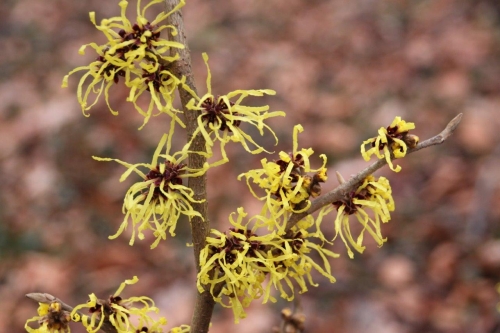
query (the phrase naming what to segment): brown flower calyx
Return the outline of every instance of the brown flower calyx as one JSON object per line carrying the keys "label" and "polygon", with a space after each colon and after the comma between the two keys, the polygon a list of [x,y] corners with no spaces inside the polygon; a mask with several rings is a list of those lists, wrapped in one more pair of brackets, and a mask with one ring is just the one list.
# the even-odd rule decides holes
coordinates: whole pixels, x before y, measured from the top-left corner
{"label": "brown flower calyx", "polygon": [[[228,125],[229,121],[233,127],[240,127],[241,121],[239,120],[230,120],[225,116],[231,114],[236,117],[239,114],[236,112],[231,112],[228,106],[224,100],[219,97],[217,103],[213,97],[209,97],[204,100],[201,106],[203,109],[203,114],[201,117],[202,121],[213,124],[217,124],[220,122],[220,131],[228,130],[229,132],[233,132]],[[231,101],[230,104],[232,106],[235,104]]]}
{"label": "brown flower calyx", "polygon": [[[174,190],[170,186],[170,184],[177,185],[182,185],[182,179],[180,176],[184,174],[185,170],[186,164],[174,164],[169,161],[165,161],[165,167],[162,173],[159,165],[154,169],[150,170],[146,176],[145,181],[154,180],[154,185],[155,185],[153,197],[155,198],[160,196],[165,197],[165,195],[162,191]],[[160,187],[164,180],[164,184],[162,190]]]}
{"label": "brown flower calyx", "polygon": [[71,320],[70,312],[63,310],[61,303],[57,302],[53,302],[49,304],[48,313],[39,320],[39,324],[43,324],[46,323],[48,329],[52,331],[56,331],[57,330],[62,333],[65,332],[69,332],[69,325],[68,325]]}

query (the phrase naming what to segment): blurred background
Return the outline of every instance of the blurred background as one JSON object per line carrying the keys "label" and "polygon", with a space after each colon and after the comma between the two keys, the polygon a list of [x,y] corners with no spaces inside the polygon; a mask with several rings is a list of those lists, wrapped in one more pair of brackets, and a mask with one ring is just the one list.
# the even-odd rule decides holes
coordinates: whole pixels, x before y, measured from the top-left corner
{"label": "blurred background", "polygon": [[[370,243],[365,253],[349,260],[340,241],[332,249],[343,255],[330,263],[338,282],[330,284],[321,276],[314,276],[319,285],[300,297],[308,332],[461,333],[500,332],[496,305],[499,299],[495,286],[500,280],[500,4],[497,0],[355,0],[351,1],[293,0],[189,0],[183,11],[198,89],[204,94],[205,70],[200,52],[209,52],[214,94],[240,89],[269,88],[278,91],[276,96],[248,102],[288,112],[286,117],[270,121],[280,140],[276,148],[268,132],[260,142],[273,151],[290,150],[293,124],[301,123],[306,130],[299,138],[300,147],[309,147],[328,156],[329,181],[323,186],[324,192],[337,186],[333,172],[339,171],[347,178],[367,166],[360,156],[359,145],[398,116],[416,124],[415,133],[423,140],[439,133],[457,113],[464,113],[463,121],[449,141],[397,161],[403,170],[396,174],[385,168],[377,173],[390,178],[397,209],[382,230],[389,240],[381,249]],[[125,99],[128,93],[120,84],[112,87],[111,105],[121,114],[113,117],[102,99],[90,112],[90,118],[83,117],[75,93],[81,73],[71,76],[68,89],[60,89],[63,75],[96,59],[90,48],[85,56],[78,55],[80,45],[90,42],[105,43],[105,39],[89,20],[88,11],[96,11],[97,19],[119,15],[118,1],[6,0],[0,1],[0,268],[0,332],[23,333],[24,321],[36,314],[36,304],[24,298],[26,292],[48,292],[73,305],[84,302],[92,291],[103,298],[113,293],[122,281],[138,274],[140,282],[125,289],[124,296],[146,295],[153,297],[171,326],[189,323],[195,292],[195,274],[187,220],[179,221],[176,238],[171,238],[150,251],[150,239],[128,246],[130,233],[108,241],[122,221],[121,205],[125,191],[138,177],[119,183],[122,165],[93,161],[91,155],[117,158],[131,163],[148,162],[162,134],[169,129],[166,115],[155,117],[139,132],[142,119]],[[242,152],[238,145],[227,147],[231,162],[209,172],[209,218],[216,228],[227,229],[227,215],[241,205],[251,212],[258,212],[260,203],[249,194],[244,183],[235,178],[250,167],[258,168],[262,157]],[[292,305],[285,302],[261,305],[257,300],[248,310],[248,319],[234,327],[231,310],[216,307],[211,332],[270,332],[279,322],[281,308]],[[326,235],[333,236],[333,215],[324,223]],[[185,135],[177,128],[176,145],[181,145]],[[161,6],[148,12],[153,17]]]}

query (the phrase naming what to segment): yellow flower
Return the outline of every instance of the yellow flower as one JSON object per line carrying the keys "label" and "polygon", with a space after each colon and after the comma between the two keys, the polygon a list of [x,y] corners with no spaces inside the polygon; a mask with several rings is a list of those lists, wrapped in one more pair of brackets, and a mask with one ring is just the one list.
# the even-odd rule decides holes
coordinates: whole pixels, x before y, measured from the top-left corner
{"label": "yellow flower", "polygon": [[[243,218],[248,215],[239,207],[237,220],[233,220],[233,214],[229,215],[232,226],[227,235],[212,228],[213,237],[206,237],[207,246],[200,252],[200,264],[201,268],[198,274],[197,283],[198,290],[202,292],[206,288],[211,292],[215,300],[223,306],[232,308],[236,324],[247,315],[244,310],[253,299],[260,298],[264,292],[261,284],[265,278],[264,272],[260,269],[259,265],[265,266],[266,260],[259,256],[258,250],[264,248],[264,243],[272,239],[273,235],[259,237],[241,224]],[[220,294],[216,294],[215,289],[220,283],[224,284]],[[224,301],[222,295],[229,300]],[[269,290],[267,290],[267,299],[269,296]]]}
{"label": "yellow flower", "polygon": [[[288,248],[297,255],[290,257],[275,264],[277,270],[281,275],[275,274],[270,276],[270,283],[273,283],[281,293],[281,297],[289,300],[293,300],[295,292],[292,283],[292,278],[299,285],[301,294],[307,291],[307,283],[315,287],[319,285],[313,282],[311,272],[313,268],[318,272],[325,277],[332,283],[336,281],[332,274],[329,262],[327,257],[338,258],[338,254],[326,249],[321,246],[309,240],[312,238],[321,238],[314,234],[310,234],[306,229],[300,229],[290,233],[290,236],[283,237],[283,248]],[[309,255],[314,249],[323,262],[322,266],[315,262]],[[290,296],[283,287],[283,280],[290,290]]]}
{"label": "yellow flower", "polygon": [[[87,46],[93,47],[98,54],[97,60],[86,66],[81,66],[74,69],[67,74],[63,80],[62,87],[67,87],[69,76],[76,72],[84,70],[88,71],[82,77],[79,82],[77,90],[77,98],[82,108],[82,111],[85,117],[91,116],[86,111],[96,104],[103,91],[105,95],[105,100],[109,109],[115,116],[119,113],[111,108],[109,101],[109,90],[112,85],[119,82],[119,77],[125,77],[125,82],[130,81],[131,74],[139,75],[140,73],[133,65],[125,62],[118,62],[112,57],[106,55],[107,45],[99,46],[93,42],[82,46],[78,52],[83,55]],[[96,94],[95,100],[89,104],[88,99],[91,92]],[[83,87],[89,76],[92,80],[87,87],[83,92]]]}
{"label": "yellow flower", "polygon": [[[87,330],[87,332],[94,333],[99,331],[106,318],[116,329],[118,333],[141,332],[146,328],[146,332],[163,332],[162,326],[168,321],[163,317],[157,320],[151,318],[150,313],[159,313],[159,309],[154,304],[153,300],[148,297],[131,297],[124,300],[120,295],[126,285],[131,285],[138,282],[138,278],[134,275],[133,279],[125,280],[114,294],[107,300],[98,299],[93,293],[89,295],[90,299],[86,303],[76,306],[71,313],[71,315],[74,321],[81,321]],[[77,311],[87,308],[91,315],[79,315]],[[135,320],[130,320],[132,316]]]}
{"label": "yellow flower", "polygon": [[[391,160],[391,154],[393,154],[394,158],[401,158],[405,156],[408,148],[405,138],[408,134],[409,130],[414,129],[415,127],[414,123],[408,123],[399,117],[395,117],[394,121],[386,128],[381,127],[378,132],[379,136],[364,141],[361,146],[361,153],[366,162],[369,160],[371,155],[375,154],[380,159],[385,158],[392,171],[399,172],[402,168],[399,166],[394,167]],[[418,137],[412,135],[412,144],[416,144],[415,139],[418,143]],[[371,145],[370,149],[366,150],[365,145],[369,145]],[[383,150],[383,154],[379,151]]]}
{"label": "yellow flower", "polygon": [[[315,220],[310,214],[298,223],[285,235],[280,237],[281,246],[279,250],[274,249],[274,255],[281,260],[274,263],[275,267],[279,274],[270,275],[270,279],[269,284],[273,284],[280,292],[280,296],[290,301],[294,298],[295,291],[292,280],[296,282],[300,288],[299,292],[302,293],[308,291],[307,284],[314,286],[319,285],[313,282],[311,273],[313,268],[325,277],[332,283],[336,281],[331,272],[331,268],[327,257],[338,258],[339,255],[323,247],[326,240],[319,228],[322,219]],[[312,249],[318,254],[324,265],[319,265],[310,255]],[[314,224],[317,229],[315,232],[308,231]],[[320,240],[322,245],[317,244],[311,240]],[[287,250],[282,253],[282,249]]]}
{"label": "yellow flower", "polygon": [[[354,255],[350,247],[351,246],[357,251],[362,253],[366,247],[362,244],[365,231],[370,234],[380,247],[387,239],[382,237],[380,224],[390,221],[390,214],[395,208],[392,196],[392,191],[388,180],[384,176],[377,179],[370,175],[363,182],[354,192],[347,194],[345,198],[339,201],[333,203],[333,206],[325,206],[319,213],[321,219],[335,208],[338,210],[335,222],[335,228],[336,234],[335,238],[339,235],[346,246],[349,257],[353,258]],[[355,241],[350,229],[349,216],[354,214],[363,228]],[[372,218],[366,211],[371,210],[375,218]]]}
{"label": "yellow flower", "polygon": [[[183,44],[160,38],[162,31],[169,28],[171,34],[176,35],[178,31],[173,26],[159,25],[162,21],[185,4],[183,0],[169,13],[161,13],[151,22],[145,16],[145,12],[151,5],[162,3],[164,0],[153,0],[141,9],[141,0],[137,0],[137,17],[135,23],[130,22],[125,14],[129,1],[123,0],[119,4],[121,11],[121,16],[102,20],[100,25],[96,23],[94,11],[90,13],[90,19],[97,29],[103,32],[107,39],[107,43],[99,46],[95,42],[84,45],[79,49],[82,55],[86,47],[91,46],[98,54],[98,59],[89,65],[76,68],[64,77],[62,86],[67,87],[69,75],[82,70],[87,71],[80,80],[77,91],[77,96],[85,116],[89,116],[87,112],[98,100],[103,91],[108,108],[115,115],[119,113],[112,109],[109,103],[109,90],[113,83],[118,83],[120,75],[125,77],[125,83],[131,90],[128,100],[134,103],[135,108],[145,117],[143,127],[152,114],[153,105],[156,105],[159,111],[172,115],[175,111],[172,106],[173,94],[173,89],[180,81],[164,68],[169,64],[178,59],[178,54],[170,55],[170,51],[175,48],[180,49],[184,48]],[[138,97],[146,90],[150,91],[152,96],[148,111],[144,112],[136,103]],[[88,99],[91,92],[96,94],[95,100],[89,106]],[[83,87],[89,76],[93,79],[83,93]]]}
{"label": "yellow flower", "polygon": [[[273,218],[274,224],[281,235],[284,231],[285,223],[276,223],[279,221],[287,221],[281,217],[282,215],[289,212],[298,213],[306,211],[310,206],[309,196],[317,197],[321,191],[320,182],[324,182],[327,178],[326,171],[326,165],[327,159],[325,154],[320,155],[323,161],[322,166],[318,169],[311,169],[309,157],[315,152],[311,148],[298,150],[298,133],[303,131],[302,125],[295,125],[293,133],[293,151],[288,154],[282,151],[279,154],[280,159],[276,161],[269,161],[265,158],[261,160],[262,165],[262,169],[255,169],[239,175],[238,179],[245,177],[249,188],[252,194],[260,200],[265,200],[266,203],[261,214],[265,216],[268,212]],[[265,191],[265,195],[261,196],[257,195],[250,184],[250,180]],[[306,174],[310,172],[315,172],[314,177]]]}
{"label": "yellow flower", "polygon": [[[293,229],[289,236],[280,236],[275,233],[259,236],[255,232],[258,228],[257,222],[251,230],[248,225],[264,217],[257,215],[250,219],[245,224],[241,221],[248,215],[239,207],[236,221],[230,214],[230,222],[233,227],[225,234],[212,228],[212,236],[206,239],[207,244],[200,254],[200,271],[198,275],[197,284],[199,291],[208,290],[212,293],[215,301],[226,307],[232,308],[236,324],[242,318],[247,317],[244,309],[255,299],[263,298],[263,304],[269,300],[276,302],[275,298],[270,294],[272,285],[280,292],[280,296],[289,300],[294,298],[293,280],[299,284],[301,292],[307,291],[305,277],[311,285],[315,285],[312,281],[311,270],[313,268],[334,282],[327,256],[338,257],[338,255],[308,240],[312,237],[324,240],[321,233],[309,233],[304,229]],[[323,261],[323,267],[314,262],[308,255],[312,249],[316,250]],[[314,218],[312,224],[303,222],[299,225],[310,227],[314,222]],[[269,275],[269,280],[265,286],[263,284]]]}
{"label": "yellow flower", "polygon": [[[173,133],[174,121],[172,121],[169,135],[164,135],[154,153],[151,163],[130,164],[117,159],[92,157],[99,161],[116,161],[129,169],[121,176],[120,181],[124,181],[132,172],[136,172],[143,180],[132,185],[126,193],[123,206],[125,217],[117,233],[108,238],[113,239],[117,238],[127,227],[130,219],[132,223],[132,234],[130,245],[134,243],[136,231],[140,240],[144,239],[144,230],[152,230],[156,240],[150,247],[155,248],[161,239],[165,240],[167,231],[174,237],[177,222],[181,214],[190,217],[197,216],[201,214],[193,209],[191,203],[199,202],[193,198],[194,192],[182,183],[184,178],[201,176],[208,168],[207,164],[205,168],[198,170],[189,169],[183,161],[189,156],[185,150],[169,155],[171,139]],[[138,167],[146,167],[148,172],[144,173]],[[164,154],[160,152],[166,145],[166,150]],[[158,162],[161,157],[165,162]]]}
{"label": "yellow flower", "polygon": [[[236,90],[224,95],[216,97],[212,94],[211,81],[211,73],[208,64],[208,56],[205,52],[203,56],[208,72],[206,81],[207,87],[207,93],[200,98],[188,86],[183,87],[194,96],[187,105],[188,109],[201,111],[201,115],[198,118],[198,127],[193,136],[201,133],[207,142],[207,157],[212,156],[212,148],[217,140],[220,143],[222,159],[212,164],[214,166],[222,164],[228,161],[224,147],[229,141],[240,142],[244,149],[252,154],[256,154],[266,150],[255,142],[250,135],[244,132],[240,127],[242,123],[248,123],[256,127],[262,136],[264,129],[268,129],[273,135],[277,144],[277,138],[274,132],[264,121],[269,118],[286,115],[281,111],[268,112],[269,106],[250,107],[241,104],[246,97],[253,96],[275,95],[275,91],[269,89],[249,90]],[[248,142],[255,147],[253,149],[249,147]]]}
{"label": "yellow flower", "polygon": [[[43,303],[39,303],[38,316],[28,319],[25,325],[26,332],[35,333],[70,333],[70,328],[68,325],[71,320],[71,317],[69,312],[62,309],[61,303],[55,301],[49,304]],[[29,326],[29,323],[36,321],[40,324],[39,328],[34,329]]]}
{"label": "yellow flower", "polygon": [[185,5],[185,1],[181,0],[175,8],[167,13],[161,13],[152,21],[147,19],[145,13],[150,6],[163,3],[163,0],[150,0],[148,4],[141,9],[141,0],[137,0],[137,16],[134,24],[125,16],[128,5],[128,0],[121,0],[119,3],[121,10],[120,16],[102,20],[100,25],[96,24],[95,15],[94,11],[90,13],[90,18],[92,22],[98,30],[102,31],[108,40],[107,44],[109,57],[120,55],[117,59],[123,59],[118,62],[124,61],[130,63],[147,59],[157,63],[161,59],[167,62],[172,62],[178,59],[178,54],[172,55],[168,54],[172,48],[184,49],[184,44],[168,40],[160,37],[163,30],[170,29],[170,33],[175,36],[178,30],[172,25],[160,25],[161,22]]}
{"label": "yellow flower", "polygon": [[[153,114],[154,106],[161,111],[157,114],[166,113],[176,120],[181,127],[185,127],[184,123],[175,114],[183,112],[173,107],[173,102],[177,86],[185,81],[185,77],[180,80],[167,70],[168,66],[155,63],[153,64],[142,64],[143,75],[130,81],[127,85],[131,88],[129,96],[126,100],[133,103],[135,108],[144,118],[144,123],[139,129],[143,128]],[[151,94],[151,98],[146,112],[137,103],[138,98],[147,91]]]}

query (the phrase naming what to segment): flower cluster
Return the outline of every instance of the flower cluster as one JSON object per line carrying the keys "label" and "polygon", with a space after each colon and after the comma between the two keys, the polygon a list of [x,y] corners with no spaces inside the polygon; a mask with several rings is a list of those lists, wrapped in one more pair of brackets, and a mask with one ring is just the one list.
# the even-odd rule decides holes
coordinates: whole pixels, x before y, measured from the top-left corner
{"label": "flower cluster", "polygon": [[[71,317],[69,312],[62,309],[61,303],[55,301],[49,304],[43,303],[39,303],[38,316],[28,319],[25,325],[26,332],[35,333],[69,333],[70,329],[68,325],[71,320]],[[38,322],[40,326],[34,329],[29,326],[29,323],[34,321]]]}
{"label": "flower cluster", "polygon": [[[277,142],[275,133],[264,121],[269,118],[286,115],[281,111],[268,112],[270,106],[262,106],[256,107],[246,106],[242,104],[243,100],[249,96],[255,96],[274,95],[275,91],[269,89],[251,90],[236,90],[216,97],[212,94],[211,81],[211,73],[208,64],[208,56],[205,52],[203,56],[207,69],[207,93],[200,97],[187,86],[183,86],[193,97],[187,105],[187,109],[195,111],[201,111],[200,115],[197,119],[198,123],[198,127],[194,133],[193,138],[200,133],[206,140],[207,157],[212,157],[212,148],[217,140],[220,144],[222,159],[210,165],[214,166],[219,165],[228,161],[224,146],[229,142],[239,142],[249,153],[256,154],[266,150],[255,142],[251,136],[243,131],[240,127],[242,123],[248,123],[256,127],[262,136],[264,129],[270,130]],[[249,148],[249,143],[255,147]]]}
{"label": "flower cluster", "polygon": [[[367,162],[374,153],[379,159],[385,158],[391,170],[398,172],[401,170],[401,166],[394,167],[391,160],[391,154],[395,158],[400,158],[405,157],[408,147],[412,148],[416,146],[419,140],[417,136],[408,134],[410,129],[411,130],[415,128],[414,123],[408,123],[397,116],[390,125],[386,128],[381,127],[378,131],[378,136],[364,141],[361,146],[361,152],[364,159]],[[365,145],[371,145],[370,149],[366,150]]]}
{"label": "flower cluster", "polygon": [[[246,316],[244,309],[255,299],[263,298],[263,303],[277,301],[271,294],[271,286],[279,291],[281,297],[291,301],[294,297],[294,291],[293,280],[299,285],[301,293],[307,291],[307,283],[316,286],[312,280],[311,272],[313,268],[332,282],[336,282],[331,272],[327,257],[337,257],[338,255],[312,242],[314,238],[324,240],[320,232],[310,233],[307,229],[314,224],[314,220],[310,217],[300,223],[285,235],[281,236],[275,232],[260,236],[256,232],[258,227],[248,228],[253,219],[262,219],[262,216],[256,216],[244,223],[243,219],[248,215],[239,207],[236,221],[231,213],[229,220],[233,227],[226,233],[212,229],[212,237],[206,237],[207,244],[200,254],[200,269],[197,282],[199,291],[210,290],[215,300],[224,306],[232,308],[236,323]],[[317,264],[309,255],[311,250],[315,250],[322,260],[324,265]],[[267,286],[263,284],[268,279]]]}
{"label": "flower cluster", "polygon": [[[138,282],[138,277],[123,282],[115,293],[106,300],[99,299],[93,294],[89,295],[90,299],[86,303],[76,306],[71,313],[71,316],[74,321],[81,322],[90,333],[95,333],[99,331],[105,321],[110,323],[116,329],[117,333],[143,332],[152,333],[159,333],[163,332],[162,326],[166,325],[166,320],[163,316],[156,320],[151,317],[150,313],[158,314],[159,310],[154,304],[153,300],[147,297],[131,297],[124,300],[120,295],[126,285],[131,285]],[[91,315],[80,315],[78,311],[87,308]],[[133,316],[134,320],[130,320]]]}
{"label": "flower cluster", "polygon": [[[277,222],[287,220],[282,218],[285,213],[298,213],[306,211],[310,206],[309,198],[318,196],[321,192],[321,188],[320,183],[326,181],[327,177],[327,172],[326,165],[327,159],[324,154],[320,155],[323,161],[322,166],[318,169],[311,169],[309,157],[315,152],[311,148],[298,150],[298,133],[303,131],[302,125],[295,125],[293,133],[293,151],[288,154],[282,151],[279,155],[280,159],[273,161],[269,161],[265,158],[261,160],[262,165],[262,169],[255,169],[239,175],[238,179],[245,177],[250,190],[255,197],[266,202],[263,209],[262,215],[270,213],[273,223],[269,225],[270,229],[278,228],[278,234],[283,234],[285,230],[285,224]],[[250,180],[260,188],[265,191],[265,195],[261,196],[257,195],[250,184]],[[307,174],[312,172],[316,173],[312,176]]]}
{"label": "flower cluster", "polygon": [[[130,219],[132,223],[132,234],[130,245],[134,243],[136,232],[141,240],[145,237],[143,231],[152,230],[156,240],[150,247],[155,248],[161,239],[166,239],[167,231],[174,237],[177,222],[181,214],[190,218],[202,215],[193,209],[192,204],[200,201],[195,200],[193,190],[182,184],[184,178],[195,177],[205,173],[208,167],[197,170],[189,169],[183,161],[189,156],[185,150],[169,155],[170,147],[173,132],[174,122],[172,122],[169,135],[165,134],[162,138],[154,153],[151,163],[130,164],[117,159],[92,157],[99,161],[116,161],[129,169],[121,176],[120,181],[124,181],[132,172],[136,172],[143,180],[132,185],[126,193],[123,206],[125,218],[116,234],[109,238],[113,239],[117,237],[127,228]],[[147,167],[147,172],[143,173],[138,167]],[[165,154],[160,152],[166,147]],[[160,162],[160,158],[164,160]]]}
{"label": "flower cluster", "polygon": [[[176,51],[184,48],[183,44],[160,37],[164,30],[175,36],[178,30],[173,26],[160,23],[185,4],[183,0],[170,12],[157,15],[153,20],[147,20],[146,9],[164,0],[151,0],[143,7],[138,0],[136,20],[132,23],[126,16],[128,0],[120,0],[121,15],[96,23],[95,13],[90,13],[91,22],[108,39],[104,45],[92,43],[81,46],[80,53],[90,46],[97,54],[97,59],[89,65],[76,68],[63,78],[63,86],[67,86],[69,76],[80,71],[85,71],[77,86],[77,97],[84,114],[97,102],[103,92],[110,112],[117,114],[109,104],[109,89],[121,79],[130,90],[127,99],[144,118],[143,127],[156,112],[168,114],[171,118],[169,133],[162,136],[150,163],[130,164],[117,159],[93,157],[99,161],[115,161],[127,168],[119,180],[124,181],[133,171],[143,179],[130,187],[125,195],[123,207],[124,219],[119,229],[110,239],[116,238],[132,224],[131,246],[136,238],[145,239],[145,231],[151,230],[155,239],[150,248],[154,248],[169,235],[174,236],[179,216],[204,218],[193,206],[200,202],[191,188],[183,184],[185,178],[202,176],[209,168],[228,162],[225,146],[230,142],[238,142],[248,153],[268,152],[241,128],[245,123],[254,126],[262,136],[268,130],[277,142],[277,136],[266,121],[271,118],[286,115],[281,111],[269,111],[269,106],[247,106],[246,97],[259,97],[276,94],[272,89],[236,90],[223,95],[213,95],[207,54],[202,54],[207,70],[207,92],[201,97],[185,83],[185,78],[176,77],[172,72],[173,62],[180,58]],[[293,150],[289,153],[281,151],[277,160],[261,159],[262,168],[239,174],[239,181],[244,177],[252,194],[264,203],[261,213],[249,218],[241,207],[228,218],[232,226],[227,232],[212,230],[200,255],[200,268],[197,278],[197,287],[200,292],[207,290],[223,306],[232,308],[236,322],[246,316],[244,309],[255,299],[277,302],[271,291],[277,290],[282,298],[292,300],[297,290],[301,293],[307,291],[309,285],[316,286],[312,277],[313,270],[334,282],[328,258],[337,258],[337,254],[322,247],[328,242],[319,228],[326,215],[336,208],[335,231],[345,244],[350,257],[355,256],[351,248],[361,253],[365,249],[363,239],[366,232],[381,246],[385,241],[381,233],[381,223],[389,222],[394,206],[390,184],[386,178],[369,176],[353,191],[331,205],[323,207],[316,218],[308,215],[291,227],[286,224],[293,214],[306,212],[311,206],[310,198],[315,198],[321,194],[321,183],[327,180],[326,155],[320,155],[323,164],[317,169],[311,168],[312,148],[298,148],[298,134],[304,130],[300,124],[293,129]],[[152,319],[151,314],[159,311],[149,297],[122,298],[120,294],[126,286],[139,281],[135,277],[121,284],[116,293],[104,301],[91,294],[89,301],[74,308],[71,314],[62,310],[61,303],[41,304],[38,316],[27,321],[26,328],[29,332],[69,333],[68,321],[81,321],[89,333],[97,332],[105,325],[112,325],[118,333],[162,333],[166,318]],[[364,141],[360,148],[363,158],[368,161],[372,155],[385,159],[393,171],[399,172],[401,167],[392,165],[392,158],[401,158],[418,143],[418,138],[408,132],[416,126],[396,117],[390,126],[379,129],[378,136]],[[181,151],[170,154],[172,138],[176,124],[185,127],[173,105],[174,93],[180,86],[193,97],[185,106],[186,112],[196,112],[197,126],[188,142]],[[199,169],[189,168],[186,163],[189,154],[199,154],[210,159],[215,145],[220,149],[222,158]],[[350,224],[350,215],[355,215],[362,228],[358,236],[354,236]],[[197,136],[202,136],[206,143],[205,150],[193,149],[191,145]],[[171,333],[188,333],[191,327],[184,325],[170,329]],[[145,110],[139,99],[146,94],[151,97]],[[35,330],[27,324],[37,320],[41,327]],[[80,315],[78,311],[87,308],[91,315]],[[254,191],[254,184],[264,192]],[[88,102],[92,93],[96,100]]]}
{"label": "flower cluster", "polygon": [[[168,29],[173,36],[178,33],[174,26],[161,24],[166,18],[185,4],[183,0],[169,13],[161,13],[152,21],[147,19],[145,13],[150,6],[163,2],[163,0],[150,0],[148,4],[141,9],[141,0],[137,0],[137,16],[134,24],[125,16],[128,5],[128,0],[122,0],[118,3],[122,11],[120,16],[102,20],[101,24],[97,24],[94,11],[90,13],[90,21],[105,35],[107,42],[102,45],[91,43],[84,45],[80,48],[80,54],[84,54],[87,45],[95,50],[97,54],[96,60],[87,66],[77,67],[63,78],[63,87],[67,86],[69,76],[75,72],[86,71],[78,84],[77,93],[78,100],[81,105],[84,115],[88,116],[87,112],[98,100],[103,91],[107,105],[111,112],[116,115],[118,113],[109,105],[109,89],[114,83],[118,83],[120,77],[124,77],[125,85],[131,89],[128,99],[144,117],[144,125],[152,115],[154,106],[160,111],[173,116],[177,111],[172,106],[174,88],[183,81],[175,77],[168,69],[168,65],[179,57],[174,50],[184,48],[183,44],[165,39],[160,37],[163,30]],[[151,95],[151,101],[146,112],[137,103],[137,98],[147,90]],[[88,100],[91,93],[96,93],[95,100],[89,104]],[[83,87],[88,78],[92,79],[84,91]],[[179,124],[183,125],[179,119]]]}
{"label": "flower cluster", "polygon": [[[363,241],[365,230],[380,246],[387,240],[381,236],[381,222],[386,224],[391,218],[390,214],[395,208],[392,196],[392,191],[388,180],[384,177],[375,178],[371,175],[364,179],[362,183],[356,190],[349,193],[342,199],[333,203],[333,205],[325,206],[320,212],[320,218],[322,218],[336,207],[337,213],[335,221],[335,228],[336,234],[335,238],[339,235],[346,246],[349,257],[353,258],[354,255],[350,247],[351,246],[357,251],[362,253],[365,248]],[[349,216],[354,215],[363,228],[355,241],[351,231]]]}

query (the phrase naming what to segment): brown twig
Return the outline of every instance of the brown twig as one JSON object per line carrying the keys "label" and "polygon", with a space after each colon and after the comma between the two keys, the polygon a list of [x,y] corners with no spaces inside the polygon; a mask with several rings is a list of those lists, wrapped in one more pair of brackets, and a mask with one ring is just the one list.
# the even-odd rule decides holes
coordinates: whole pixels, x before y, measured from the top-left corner
{"label": "brown twig", "polygon": [[[205,245],[205,240],[210,231],[210,225],[207,214],[206,174],[199,177],[189,178],[188,186],[194,191],[194,199],[203,201],[202,202],[193,204],[193,209],[201,214],[204,218],[194,216],[191,220],[191,229],[195,260],[197,270],[199,270],[199,256],[201,251]],[[191,67],[191,60],[190,53],[185,34],[184,25],[181,11],[180,10],[171,14],[166,20],[166,24],[174,26],[178,32],[176,36],[170,36],[170,40],[176,41],[181,43],[186,47],[178,51],[180,58],[172,64],[171,71],[177,78],[186,77],[186,85],[196,93],[196,88]],[[191,325],[191,332],[196,333],[207,333],[215,303],[210,292],[197,293]],[[193,137],[193,134],[197,128],[197,119],[200,114],[200,111],[187,110],[186,106],[192,97],[189,93],[180,86],[179,91],[180,99],[182,104],[186,122],[188,141]],[[190,154],[189,158],[188,167],[192,169],[201,169],[204,165],[206,161],[205,157],[199,154]],[[202,135],[198,135],[192,142],[190,149],[196,151],[206,151],[206,146],[205,141]],[[179,2],[178,0],[165,0],[166,12],[172,10]]]}
{"label": "brown twig", "polygon": [[[65,303],[58,298],[50,294],[46,293],[30,293],[25,296],[39,303],[48,303],[57,302],[61,304],[63,310],[70,312],[73,310],[73,307]],[[100,330],[106,333],[117,333],[116,329],[109,321],[105,320],[101,326]],[[80,316],[84,316],[81,312],[77,312]]]}
{"label": "brown twig", "polygon": [[[341,199],[346,194],[356,189],[363,181],[366,177],[372,174],[386,164],[385,159],[380,159],[343,183],[333,190],[323,195],[312,201],[309,210],[305,212],[293,214],[287,223],[286,230],[290,230],[295,224],[308,215],[313,213],[323,207]],[[462,118],[462,114],[461,113],[451,120],[443,131],[437,135],[420,143],[414,148],[408,150],[407,155],[425,148],[443,143],[446,139],[452,135]]]}

